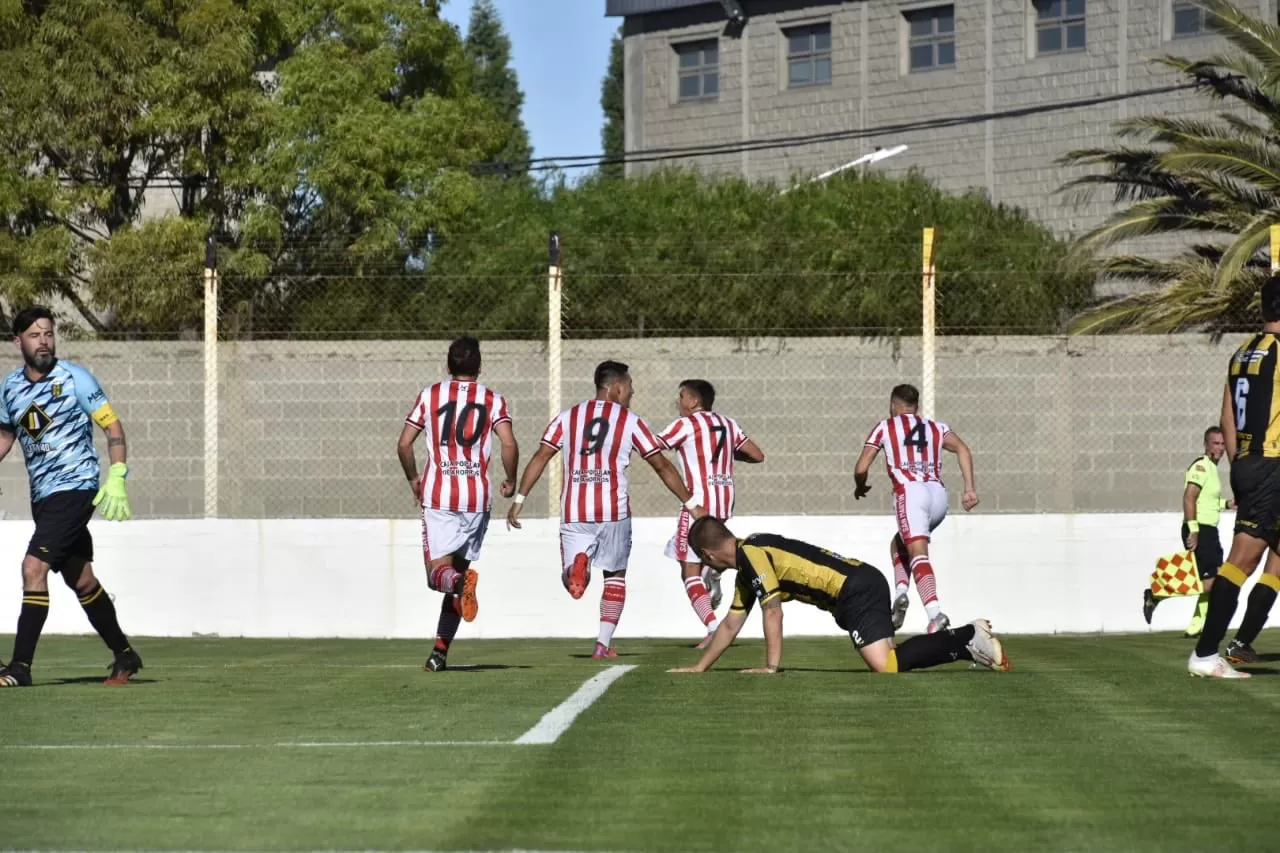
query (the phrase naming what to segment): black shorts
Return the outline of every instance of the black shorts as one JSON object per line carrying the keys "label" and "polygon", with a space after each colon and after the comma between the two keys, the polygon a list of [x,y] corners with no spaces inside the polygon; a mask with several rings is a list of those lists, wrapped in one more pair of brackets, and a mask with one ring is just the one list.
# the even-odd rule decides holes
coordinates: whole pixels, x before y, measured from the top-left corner
{"label": "black shorts", "polygon": [[55,493],[40,501],[32,503],[32,513],[36,528],[28,546],[27,553],[51,565],[54,571],[60,571],[69,566],[78,568],[93,560],[93,542],[87,526],[95,511],[93,503],[97,490],[76,490]]}
{"label": "black shorts", "polygon": [[1262,540],[1270,549],[1275,550],[1280,539],[1280,459],[1251,455],[1233,460],[1230,476],[1232,492],[1237,505],[1237,513],[1234,532],[1246,534]]}
{"label": "black shorts", "polygon": [[[1218,530],[1216,525],[1200,525],[1197,546],[1194,552],[1199,576],[1202,580],[1215,577],[1224,560],[1224,556]],[[1189,529],[1184,522],[1181,528],[1182,540],[1184,544],[1189,534]]]}
{"label": "black shorts", "polygon": [[893,631],[889,584],[879,570],[869,565],[864,564],[855,567],[850,571],[842,588],[834,615],[839,627],[850,634],[856,648],[860,649],[879,640],[893,638]]}

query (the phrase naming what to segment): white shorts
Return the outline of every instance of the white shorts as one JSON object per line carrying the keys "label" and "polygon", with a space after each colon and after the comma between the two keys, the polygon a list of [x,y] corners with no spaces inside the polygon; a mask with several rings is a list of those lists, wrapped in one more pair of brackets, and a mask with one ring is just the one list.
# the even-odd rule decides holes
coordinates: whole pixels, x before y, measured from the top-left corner
{"label": "white shorts", "polygon": [[895,492],[895,507],[899,531],[904,543],[922,539],[927,540],[934,529],[938,527],[946,517],[948,505],[947,493],[942,483],[937,481],[909,482]]}
{"label": "white shorts", "polygon": [[432,561],[461,552],[464,559],[472,561],[478,560],[490,518],[490,512],[459,512],[424,508],[422,512],[422,530],[424,561],[429,565]]}
{"label": "white shorts", "polygon": [[560,539],[562,555],[562,567],[567,571],[572,565],[577,554],[586,553],[592,566],[603,571],[625,571],[628,565],[632,542],[632,523],[629,517],[618,521],[600,522],[562,522],[560,526]]}
{"label": "white shorts", "polygon": [[[696,552],[691,549],[688,544],[688,533],[693,520],[687,509],[681,509],[678,519],[676,533],[669,541],[664,552],[666,557],[682,562],[701,563],[701,559]],[[721,519],[727,522],[729,519]]]}

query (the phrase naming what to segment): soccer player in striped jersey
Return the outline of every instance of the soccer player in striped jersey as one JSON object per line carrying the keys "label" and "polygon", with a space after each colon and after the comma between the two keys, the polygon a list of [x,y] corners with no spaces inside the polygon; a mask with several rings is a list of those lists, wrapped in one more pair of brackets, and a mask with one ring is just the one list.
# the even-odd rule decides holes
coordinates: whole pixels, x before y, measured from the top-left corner
{"label": "soccer player in striped jersey", "polygon": [[[23,596],[10,664],[0,667],[0,688],[31,686],[33,657],[49,611],[48,573],[57,573],[76,594],[91,625],[115,655],[106,684],[124,685],[143,665],[119,624],[114,604],[97,579],[93,566],[94,544],[88,525],[97,506],[106,520],[125,521],[132,517],[126,490],[127,450],[124,428],[96,378],[83,366],[56,358],[55,320],[49,309],[35,305],[18,312],[13,323],[13,338],[25,364],[8,375],[0,386],[0,459],[4,458],[16,442],[22,447],[29,476],[32,516],[36,526],[22,563]],[[106,434],[110,466],[106,483],[100,487],[101,465],[93,434],[95,422]]]}
{"label": "soccer player in striped jersey", "polygon": [[[428,387],[419,394],[407,418],[397,445],[398,456],[421,511],[423,551],[430,588],[444,593],[434,646],[424,668],[432,672],[446,669],[448,651],[462,620],[474,621],[478,611],[476,592],[478,573],[469,566],[478,559],[489,521],[492,500],[489,467],[494,433],[500,438],[505,478],[500,487],[504,498],[513,495],[518,467],[518,450],[505,397],[477,381],[481,370],[480,344],[474,337],[464,336],[451,343],[446,364],[451,378]],[[423,470],[419,473],[412,444],[424,430],[427,434],[427,456]]]}
{"label": "soccer player in striped jersey", "polygon": [[695,666],[668,670],[672,672],[706,672],[733,643],[757,600],[761,605],[765,639],[765,666],[742,671],[750,673],[777,673],[783,654],[782,603],[794,599],[831,613],[838,626],[849,634],[853,644],[873,672],[905,672],[966,659],[996,671],[1009,671],[1012,665],[986,619],[979,619],[956,629],[942,629],[927,636],[915,636],[895,646],[887,580],[877,568],[802,541],[771,534],[757,534],[738,540],[720,520],[708,516],[693,523],[689,535],[690,545],[706,564],[722,569],[737,568],[733,607]]}
{"label": "soccer player in striped jersey", "polygon": [[935,578],[929,555],[930,536],[946,517],[948,503],[947,493],[941,478],[941,452],[946,450],[957,455],[964,485],[961,505],[967,512],[979,504],[974,482],[972,455],[967,445],[944,423],[922,417],[918,414],[919,392],[913,385],[901,384],[891,390],[890,417],[877,424],[867,438],[855,469],[855,499],[862,499],[870,490],[867,480],[871,464],[880,450],[885,452],[887,470],[894,489],[895,509],[899,531],[891,541],[891,559],[894,567],[896,591],[892,619],[897,630],[903,623],[908,605],[909,580],[914,576],[919,594],[929,617],[928,633],[947,628],[950,624],[939,603]]}
{"label": "soccer player in striped jersey", "polygon": [[[724,520],[731,519],[735,500],[734,461],[757,463],[764,461],[764,454],[733,419],[713,411],[716,390],[709,381],[689,378],[680,384],[676,403],[680,416],[657,436],[664,446],[676,452],[679,470],[695,501],[703,506],[711,516]],[[688,511],[682,508],[679,514],[676,532],[666,547],[666,556],[679,561],[686,593],[697,616],[706,628],[707,634],[697,647],[703,648],[720,623],[714,612],[720,601],[719,572],[710,567],[704,567],[689,547],[687,536],[692,519]]]}
{"label": "soccer player in striped jersey", "polygon": [[626,578],[632,540],[627,471],[633,451],[640,454],[652,467],[666,486],[696,519],[706,513],[680,479],[679,471],[662,454],[663,447],[643,420],[629,408],[635,390],[627,365],[607,360],[596,367],[594,378],[596,397],[563,411],[545,430],[541,444],[526,467],[508,514],[508,526],[521,528],[519,517],[524,501],[555,454],[562,453],[563,476],[560,535],[563,585],[574,599],[580,599],[588,586],[592,565],[604,574],[598,634],[592,658],[617,657],[611,642],[625,604]]}

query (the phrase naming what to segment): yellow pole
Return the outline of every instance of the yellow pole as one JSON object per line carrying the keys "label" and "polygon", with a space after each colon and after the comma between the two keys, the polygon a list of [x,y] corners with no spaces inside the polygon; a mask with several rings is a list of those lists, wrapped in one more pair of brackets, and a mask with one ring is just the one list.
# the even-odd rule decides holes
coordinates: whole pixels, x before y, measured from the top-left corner
{"label": "yellow pole", "polygon": [[934,251],[935,229],[927,226],[923,231],[922,264],[922,376],[920,413],[925,417],[933,417],[934,407],[936,354],[935,323],[936,272],[934,264]]}
{"label": "yellow pole", "polygon": [[1270,267],[1272,273],[1280,271],[1280,224],[1271,224],[1270,229]]}

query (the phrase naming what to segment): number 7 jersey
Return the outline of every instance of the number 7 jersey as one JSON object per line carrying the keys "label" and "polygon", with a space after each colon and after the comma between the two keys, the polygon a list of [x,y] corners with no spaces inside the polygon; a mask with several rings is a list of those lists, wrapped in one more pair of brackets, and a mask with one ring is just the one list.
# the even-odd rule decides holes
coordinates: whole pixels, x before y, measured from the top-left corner
{"label": "number 7 jersey", "polygon": [[734,454],[749,440],[735,420],[715,412],[700,411],[676,420],[659,435],[659,440],[668,448],[676,451],[681,475],[694,500],[705,508],[710,515],[725,520],[731,518],[735,501],[734,470]]}
{"label": "number 7 jersey", "polygon": [[546,447],[561,452],[563,469],[562,500],[562,519],[565,523],[617,521],[630,517],[627,472],[632,451],[637,452],[646,459],[660,452],[662,447],[643,420],[628,408],[609,401],[589,400],[563,411],[546,429],[541,440]]}
{"label": "number 7 jersey", "polygon": [[896,490],[901,490],[910,482],[941,482],[942,441],[951,430],[947,424],[911,414],[905,414],[884,419],[871,431],[865,442],[866,446],[878,448],[884,452],[887,470]]}
{"label": "number 7 jersey", "polygon": [[427,455],[421,482],[423,507],[429,509],[472,513],[489,511],[492,499],[489,472],[494,426],[511,420],[505,397],[479,383],[451,380],[431,385],[420,393],[405,423],[426,433]]}

